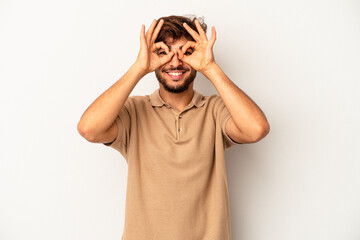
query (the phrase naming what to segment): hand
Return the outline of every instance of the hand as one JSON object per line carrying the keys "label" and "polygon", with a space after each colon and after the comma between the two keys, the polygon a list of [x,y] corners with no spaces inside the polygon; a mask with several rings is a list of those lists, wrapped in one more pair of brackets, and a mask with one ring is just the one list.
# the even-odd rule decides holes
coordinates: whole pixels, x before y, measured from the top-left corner
{"label": "hand", "polygon": [[[216,39],[216,34],[215,27],[212,27],[212,34],[210,40],[208,40],[205,32],[202,28],[198,20],[195,20],[195,24],[199,33],[198,33],[187,25],[186,23],[183,24],[185,29],[186,29],[196,42],[192,41],[188,41],[182,48],[182,51],[178,51],[180,59],[184,62],[190,65],[194,69],[203,73],[210,69],[212,67],[216,65],[214,58],[213,51],[212,49]],[[194,50],[191,55],[184,55],[190,47]]]}
{"label": "hand", "polygon": [[[145,74],[149,73],[155,70],[164,64],[171,60],[171,59],[174,54],[173,52],[169,52],[169,48],[162,41],[160,42],[154,43],[163,24],[163,19],[160,20],[156,27],[157,20],[154,19],[145,35],[145,27],[143,24],[141,28],[140,41],[140,50],[137,59],[135,63]],[[158,55],[156,51],[160,48],[164,49],[167,55]]]}

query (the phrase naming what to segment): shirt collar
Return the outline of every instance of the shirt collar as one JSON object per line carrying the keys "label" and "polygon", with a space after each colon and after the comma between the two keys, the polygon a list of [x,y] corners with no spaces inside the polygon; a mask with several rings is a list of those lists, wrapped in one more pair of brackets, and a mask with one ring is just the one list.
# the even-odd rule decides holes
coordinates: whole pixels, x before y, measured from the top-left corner
{"label": "shirt collar", "polygon": [[[160,107],[164,105],[168,106],[168,104],[161,98],[159,89],[157,89],[149,96],[151,105]],[[189,105],[191,105],[191,108],[194,104],[196,107],[200,107],[204,105],[206,101],[207,98],[195,90],[193,90],[194,92],[192,99]]]}

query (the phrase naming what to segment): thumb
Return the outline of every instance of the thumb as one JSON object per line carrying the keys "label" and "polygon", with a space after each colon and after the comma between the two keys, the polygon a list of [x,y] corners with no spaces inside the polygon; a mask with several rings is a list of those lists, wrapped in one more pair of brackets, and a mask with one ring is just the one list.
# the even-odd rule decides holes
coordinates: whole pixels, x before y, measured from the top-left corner
{"label": "thumb", "polygon": [[182,61],[188,64],[188,59],[189,57],[185,55],[184,54],[182,51],[183,50],[179,50],[177,51],[178,55],[178,58]]}
{"label": "thumb", "polygon": [[166,55],[160,58],[161,62],[161,64],[164,64],[170,61],[172,58],[174,54],[172,51],[170,52]]}

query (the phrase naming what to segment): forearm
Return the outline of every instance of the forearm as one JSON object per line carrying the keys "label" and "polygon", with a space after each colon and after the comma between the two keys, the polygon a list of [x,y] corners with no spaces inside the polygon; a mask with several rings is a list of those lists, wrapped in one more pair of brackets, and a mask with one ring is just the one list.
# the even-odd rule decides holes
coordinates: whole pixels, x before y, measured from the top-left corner
{"label": "forearm", "polygon": [[215,64],[214,67],[203,73],[213,84],[220,95],[231,115],[234,122],[238,129],[242,132],[251,134],[259,132],[269,128],[269,125],[265,116],[261,109],[257,106],[255,102],[253,101],[226,76],[219,66]]}
{"label": "forearm", "polygon": [[99,134],[105,132],[112,125],[121,109],[135,86],[139,81],[145,74],[134,63],[130,68],[123,76],[108,89],[97,98],[86,110],[83,114],[78,124],[78,129],[81,134],[85,135],[89,138],[94,138]]}

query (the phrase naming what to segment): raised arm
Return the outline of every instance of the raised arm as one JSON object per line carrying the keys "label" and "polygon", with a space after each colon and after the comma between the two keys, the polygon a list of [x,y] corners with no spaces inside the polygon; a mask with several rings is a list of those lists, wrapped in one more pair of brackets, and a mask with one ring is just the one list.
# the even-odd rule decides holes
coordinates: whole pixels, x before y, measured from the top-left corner
{"label": "raised arm", "polygon": [[[77,125],[78,132],[87,140],[91,142],[102,143],[107,143],[111,142],[116,138],[118,129],[115,120],[120,111],[133,89],[142,77],[153,71],[170,60],[173,54],[174,53],[169,53],[168,47],[162,42],[154,43],[164,21],[160,21],[157,25],[157,20],[154,20],[145,35],[145,26],[142,24],[140,36],[140,50],[136,61],[124,75],[108,89],[103,93],[86,109]],[[169,54],[160,56],[155,51],[159,48],[163,49]]]}
{"label": "raised arm", "polygon": [[[231,117],[226,124],[226,133],[235,141],[239,143],[251,143],[259,141],[269,133],[270,127],[268,122],[263,112],[250,97],[249,97],[230,80],[216,63],[214,59],[213,51],[212,49],[216,39],[216,34],[215,27],[212,27],[212,34],[210,39],[208,40],[205,32],[201,27],[198,21],[196,19],[195,22],[198,32],[198,33],[192,29],[185,23],[184,24],[185,29],[191,34],[195,41],[188,41],[183,47],[181,52],[179,49],[179,55],[181,60],[187,63],[200,72],[210,80],[220,95],[229,112],[230,112]],[[187,56],[183,54],[190,46],[195,50],[191,55]]]}

